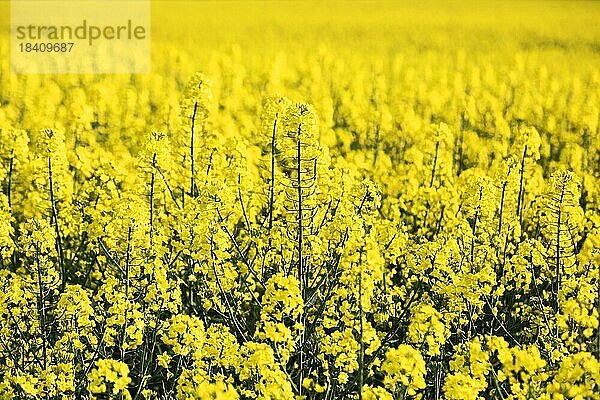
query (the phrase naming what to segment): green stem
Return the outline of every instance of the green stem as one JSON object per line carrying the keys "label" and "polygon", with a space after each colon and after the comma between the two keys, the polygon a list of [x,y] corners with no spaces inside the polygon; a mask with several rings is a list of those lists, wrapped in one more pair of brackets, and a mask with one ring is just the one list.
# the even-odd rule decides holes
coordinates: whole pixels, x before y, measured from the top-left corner
{"label": "green stem", "polygon": [[358,387],[359,395],[359,400],[362,400],[362,390],[364,379],[364,352],[363,329],[363,317],[362,294],[362,271],[359,270],[359,279],[358,283],[359,295],[359,315],[360,323],[359,321],[360,337],[360,341],[359,364],[359,389]]}
{"label": "green stem", "polygon": [[[517,215],[518,215],[521,228],[523,227],[523,219],[522,206],[524,194],[524,181],[525,161],[528,147],[525,145],[521,162],[520,175],[520,180],[518,196],[517,203]],[[521,232],[521,238],[523,235]]]}
{"label": "green stem", "polygon": [[[303,259],[303,214],[301,168],[301,151],[300,126],[298,126],[297,149],[297,164],[296,166],[297,178],[298,212],[297,220],[298,228],[298,243],[297,247],[298,255],[298,271],[301,295],[304,301],[306,299],[305,286],[305,275]],[[305,334],[303,329],[301,340],[301,344],[299,358],[299,376],[298,381],[299,395],[302,396],[302,383],[303,379],[304,357]],[[304,312],[300,320],[304,326]]]}
{"label": "green stem", "polygon": [[12,179],[14,164],[14,157],[11,157],[9,164],[8,182],[7,185],[7,194],[9,209],[13,210],[12,209],[12,192],[11,194]]}
{"label": "green stem", "polygon": [[36,261],[37,267],[38,289],[38,305],[39,317],[40,333],[42,337],[43,364],[43,368],[46,369],[47,365],[47,346],[46,323],[46,316],[44,294],[44,288],[43,284],[41,267],[39,257],[39,249],[36,244]]}
{"label": "green stem", "polygon": [[156,153],[154,153],[152,160],[152,169],[150,187],[150,194],[149,198],[150,206],[150,214],[149,218],[150,226],[150,239],[152,245],[153,234],[154,224],[153,226],[154,203],[154,195],[155,179],[156,157]]}
{"label": "green stem", "polygon": [[58,216],[58,212],[56,206],[53,184],[53,178],[51,157],[48,157],[48,164],[49,184],[51,204],[52,214],[52,220],[54,224],[56,236],[56,245],[59,258],[59,265],[61,273],[61,291],[65,289],[66,283],[66,273],[65,269],[63,252],[62,241],[59,227]]}
{"label": "green stem", "polygon": [[270,187],[269,210],[269,232],[272,228],[273,222],[274,196],[275,176],[275,155],[277,119],[278,115],[276,113],[276,118],[275,118],[272,131],[271,144],[271,174]]}
{"label": "green stem", "polygon": [[193,113],[191,119],[191,132],[190,147],[191,169],[190,197],[195,198],[195,192],[196,188],[195,183],[195,171],[194,148],[194,140],[195,120],[197,111],[198,103],[195,101]]}
{"label": "green stem", "polygon": [[431,176],[430,183],[429,187],[431,188],[433,185],[435,175],[435,171],[437,163],[439,149],[439,145],[440,141],[436,142],[434,159],[433,163]]}

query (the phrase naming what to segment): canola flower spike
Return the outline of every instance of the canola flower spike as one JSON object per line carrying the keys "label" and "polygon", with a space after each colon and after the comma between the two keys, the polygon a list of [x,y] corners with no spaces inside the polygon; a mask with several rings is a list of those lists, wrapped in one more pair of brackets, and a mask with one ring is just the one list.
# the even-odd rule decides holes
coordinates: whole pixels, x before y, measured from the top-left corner
{"label": "canola flower spike", "polygon": [[198,193],[197,178],[198,171],[206,168],[209,162],[206,160],[206,156],[202,150],[211,146],[210,140],[206,136],[208,133],[208,121],[210,113],[210,104],[213,98],[211,84],[205,75],[201,73],[195,73],[189,81],[183,93],[182,99],[180,103],[180,119],[182,135],[178,135],[175,140],[178,156],[183,160],[182,165],[188,166],[189,170],[183,173],[190,177],[189,192],[190,197],[196,197]]}
{"label": "canola flower spike", "polygon": [[310,232],[318,205],[314,201],[317,185],[317,163],[320,155],[318,145],[318,121],[312,106],[302,103],[297,103],[289,106],[285,111],[282,127],[283,137],[280,145],[282,150],[279,154],[279,162],[286,178],[284,184],[287,188],[285,193],[286,199],[285,207],[293,223],[291,224],[293,231],[288,231],[288,235],[297,243],[297,251],[296,258],[298,274],[303,298],[307,295],[303,292],[308,282],[309,272],[305,270],[305,241]]}
{"label": "canola flower spike", "polygon": [[278,156],[281,151],[280,144],[282,140],[283,123],[285,114],[291,103],[289,99],[279,96],[273,96],[265,99],[261,119],[261,132],[264,138],[267,157],[263,167],[267,171],[268,195],[269,196],[267,213],[268,217],[268,227],[270,230],[273,226],[273,217],[275,206],[275,193],[281,183],[276,181],[277,171],[277,160]]}
{"label": "canola flower spike", "polygon": [[[285,111],[283,122],[283,137],[280,145],[279,160],[280,165],[287,179],[284,184],[287,188],[286,195],[288,203],[288,211],[301,217],[303,211],[313,210],[314,206],[310,201],[316,191],[317,173],[317,167],[320,155],[318,140],[318,123],[316,115],[311,106],[303,103],[290,105]],[[304,218],[310,218],[311,214],[307,213],[298,222],[298,230],[305,225]]]}

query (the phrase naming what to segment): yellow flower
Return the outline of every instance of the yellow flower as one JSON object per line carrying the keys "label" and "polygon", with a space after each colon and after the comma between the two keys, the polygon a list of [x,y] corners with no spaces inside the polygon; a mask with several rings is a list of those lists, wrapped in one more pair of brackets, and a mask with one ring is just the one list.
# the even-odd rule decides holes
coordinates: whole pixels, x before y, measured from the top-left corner
{"label": "yellow flower", "polygon": [[130,400],[130,394],[127,388],[131,382],[129,375],[129,368],[126,363],[110,359],[101,359],[95,362],[95,366],[88,375],[89,382],[88,387],[89,391],[94,394],[104,394],[121,395]]}
{"label": "yellow flower", "polygon": [[164,368],[168,368],[171,360],[171,357],[165,352],[162,353],[157,356],[157,361],[160,366]]}

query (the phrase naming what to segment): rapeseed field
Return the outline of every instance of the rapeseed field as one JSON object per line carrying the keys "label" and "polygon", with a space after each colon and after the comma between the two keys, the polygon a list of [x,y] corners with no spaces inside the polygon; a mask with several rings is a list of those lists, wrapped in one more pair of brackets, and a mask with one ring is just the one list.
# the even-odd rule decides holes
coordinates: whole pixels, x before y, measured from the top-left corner
{"label": "rapeseed field", "polygon": [[1,3],[0,51],[0,399],[373,399],[522,400],[600,399],[600,2],[216,2],[152,1],[151,73],[145,74],[16,74],[10,71],[7,2]]}

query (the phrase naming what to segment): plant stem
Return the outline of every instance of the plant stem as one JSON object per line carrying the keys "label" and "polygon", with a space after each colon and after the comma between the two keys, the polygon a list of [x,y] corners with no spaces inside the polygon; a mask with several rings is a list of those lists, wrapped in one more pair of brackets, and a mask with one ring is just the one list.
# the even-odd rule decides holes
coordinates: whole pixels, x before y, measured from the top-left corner
{"label": "plant stem", "polygon": [[[297,149],[297,163],[296,167],[297,177],[298,211],[297,221],[298,227],[298,244],[297,248],[298,252],[298,271],[301,295],[303,300],[306,300],[305,285],[305,274],[303,260],[303,214],[302,191],[301,168],[301,142],[300,135],[301,131],[300,126],[298,126]],[[299,374],[298,383],[299,395],[302,395],[302,391],[304,359],[305,334],[303,329],[301,340],[299,359]],[[304,312],[301,318],[303,326],[304,324]]]}
{"label": "plant stem", "polygon": [[46,369],[47,365],[47,346],[46,323],[46,316],[44,294],[44,289],[42,277],[42,274],[39,256],[39,249],[36,244],[36,263],[37,267],[38,289],[38,309],[39,315],[40,333],[42,337],[43,364],[43,368]]}
{"label": "plant stem", "polygon": [[[520,180],[518,196],[517,203],[517,215],[519,218],[520,225],[522,230],[523,224],[522,205],[524,194],[524,180],[525,162],[527,151],[527,145],[525,145],[521,162],[520,175]],[[524,235],[521,231],[521,237]]]}
{"label": "plant stem", "polygon": [[359,298],[359,317],[360,341],[359,364],[359,380],[358,382],[359,386],[358,390],[359,394],[359,400],[362,400],[362,390],[364,379],[364,355],[363,326],[363,317],[362,294],[362,272],[359,268],[359,278],[358,282]]}
{"label": "plant stem", "polygon": [[149,198],[150,212],[149,220],[150,224],[150,240],[152,245],[153,235],[153,231],[154,227],[153,223],[154,205],[154,195],[155,179],[156,157],[156,153],[154,153],[152,160],[152,169],[150,187],[150,194]]}
{"label": "plant stem", "polygon": [[430,183],[429,187],[431,188],[433,185],[435,175],[435,171],[437,163],[439,147],[439,142],[440,141],[436,142],[434,159],[433,163],[431,176]]}
{"label": "plant stem", "polygon": [[14,165],[14,157],[11,157],[10,160],[9,165],[9,169],[7,187],[7,194],[9,209],[13,210],[12,209],[12,195],[11,191],[12,181],[12,177]]}
{"label": "plant stem", "polygon": [[197,111],[198,103],[195,101],[193,113],[191,119],[191,131],[190,148],[191,168],[191,172],[190,195],[193,199],[195,196],[195,188],[196,190],[195,181],[195,171],[194,148],[194,140],[195,120]]}
{"label": "plant stem", "polygon": [[277,113],[275,118],[272,131],[271,144],[271,174],[270,187],[269,210],[269,232],[272,228],[273,222],[274,194],[275,178],[275,164],[276,138],[276,134],[277,122],[278,114]]}
{"label": "plant stem", "polygon": [[61,236],[59,227],[58,216],[55,200],[53,184],[53,178],[51,157],[48,157],[48,164],[49,184],[51,204],[52,214],[52,220],[54,224],[56,236],[56,245],[59,258],[59,265],[61,273],[61,291],[65,289],[66,283],[66,273],[65,269],[63,252]]}

